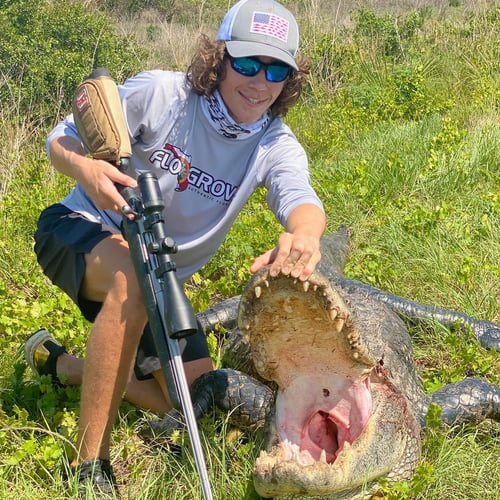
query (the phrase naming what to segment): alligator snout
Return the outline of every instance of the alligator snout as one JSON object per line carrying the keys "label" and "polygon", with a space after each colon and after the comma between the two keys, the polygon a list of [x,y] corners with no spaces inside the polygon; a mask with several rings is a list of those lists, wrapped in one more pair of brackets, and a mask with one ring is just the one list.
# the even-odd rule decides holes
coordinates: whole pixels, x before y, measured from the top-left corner
{"label": "alligator snout", "polygon": [[[408,329],[400,316],[417,321],[438,321],[446,327],[467,326],[485,347],[497,347],[500,327],[489,321],[478,320],[459,312],[414,302],[345,277],[343,271],[349,248],[349,230],[340,227],[339,232],[322,237],[322,259],[316,272],[305,283],[283,275],[271,279],[266,268],[254,275],[240,298],[233,297],[196,316],[207,332],[221,323],[228,331],[224,345],[223,368],[202,375],[192,387],[192,397],[197,417],[203,415],[215,406],[228,413],[234,426],[253,430],[264,428],[264,446],[255,463],[253,475],[255,488],[262,497],[285,500],[298,499],[361,500],[369,497],[378,490],[378,480],[384,477],[390,482],[411,478],[420,457],[420,426],[425,424],[425,416],[430,403],[437,403],[442,409],[442,420],[449,424],[481,421],[490,418],[500,421],[500,387],[484,380],[470,378],[447,385],[430,395],[425,394],[416,368]],[[156,426],[171,433],[171,419],[168,415]],[[235,328],[237,314],[240,328]]]}

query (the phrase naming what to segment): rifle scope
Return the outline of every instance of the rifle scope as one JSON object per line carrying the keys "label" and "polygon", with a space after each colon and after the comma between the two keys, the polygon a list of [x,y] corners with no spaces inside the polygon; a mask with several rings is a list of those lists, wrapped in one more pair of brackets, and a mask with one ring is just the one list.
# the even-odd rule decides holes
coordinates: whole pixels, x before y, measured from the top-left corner
{"label": "rifle scope", "polygon": [[177,246],[174,240],[166,235],[162,213],[164,206],[157,176],[150,172],[145,172],[138,177],[138,183],[142,198],[146,225],[153,235],[153,239],[149,242],[148,250],[157,256],[158,266],[155,271],[156,277],[162,280],[164,291],[164,311],[168,326],[168,333],[172,338],[177,339],[196,333],[198,328],[192,306],[175,274],[176,266],[169,254],[177,252]]}

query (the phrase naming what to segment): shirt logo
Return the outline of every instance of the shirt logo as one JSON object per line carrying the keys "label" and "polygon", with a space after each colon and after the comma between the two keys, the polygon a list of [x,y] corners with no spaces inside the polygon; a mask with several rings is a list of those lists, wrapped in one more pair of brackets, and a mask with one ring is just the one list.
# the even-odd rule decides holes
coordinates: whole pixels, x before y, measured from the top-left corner
{"label": "shirt logo", "polygon": [[174,190],[180,192],[188,189],[206,198],[212,199],[219,204],[228,205],[231,201],[239,188],[221,179],[214,178],[212,175],[192,165],[191,156],[172,144],[167,143],[160,149],[153,152],[149,158],[150,163],[156,167],[167,171],[171,174],[176,176],[178,185]]}
{"label": "shirt logo", "polygon": [[175,190],[178,191],[183,191],[187,189],[189,182],[189,174],[191,167],[191,156],[187,154],[179,148],[167,143],[163,149],[155,151],[150,157],[149,160],[152,164],[170,172],[171,174],[176,175],[178,184]]}
{"label": "shirt logo", "polygon": [[287,20],[279,16],[262,12],[254,12],[250,32],[260,34],[271,36],[283,42],[288,42],[289,24]]}
{"label": "shirt logo", "polygon": [[178,185],[175,191],[184,191],[188,187],[189,181],[189,174],[191,166],[191,156],[185,153],[178,148],[170,144],[166,144],[165,148],[172,153],[173,158],[179,162],[179,167],[177,173],[177,177]]}

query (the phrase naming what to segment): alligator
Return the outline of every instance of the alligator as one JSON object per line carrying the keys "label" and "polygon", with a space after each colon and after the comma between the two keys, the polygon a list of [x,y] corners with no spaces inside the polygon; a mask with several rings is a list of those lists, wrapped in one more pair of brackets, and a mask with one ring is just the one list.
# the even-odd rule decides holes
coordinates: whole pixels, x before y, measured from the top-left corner
{"label": "alligator", "polygon": [[[343,273],[349,250],[349,229],[342,226],[338,232],[322,237],[322,259],[315,272],[304,282],[282,275],[270,278],[268,266],[253,276],[240,297],[233,297],[197,315],[206,332],[221,324],[227,329],[222,368],[206,374],[196,381],[191,391],[196,415],[200,417],[216,407],[228,413],[233,424],[241,428],[258,429],[263,437],[261,450],[254,467],[253,482],[257,492],[262,498],[291,499],[363,499],[377,491],[380,477],[392,482],[412,478],[420,458],[422,432],[430,403],[441,406],[441,419],[448,424],[477,422],[489,418],[500,421],[500,387],[480,379],[469,378],[445,386],[430,395],[425,394],[415,363],[406,320],[433,320],[453,328],[468,328],[485,347],[500,350],[500,327],[493,322],[475,319],[461,313],[416,303],[345,277]],[[161,420],[151,423],[151,433],[168,435],[179,426],[180,414],[175,409]]]}

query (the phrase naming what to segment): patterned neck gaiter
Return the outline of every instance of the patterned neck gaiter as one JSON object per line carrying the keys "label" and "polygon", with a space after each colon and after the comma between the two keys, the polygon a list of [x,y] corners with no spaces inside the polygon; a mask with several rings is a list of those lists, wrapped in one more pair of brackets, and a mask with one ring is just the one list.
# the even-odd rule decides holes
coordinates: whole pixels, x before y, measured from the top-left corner
{"label": "patterned neck gaiter", "polygon": [[256,121],[250,124],[243,123],[239,124],[233,120],[229,113],[225,104],[218,90],[216,90],[212,96],[206,96],[202,101],[202,109],[209,122],[213,125],[217,132],[227,138],[236,140],[245,139],[259,132],[269,123],[271,115],[268,110]]}

